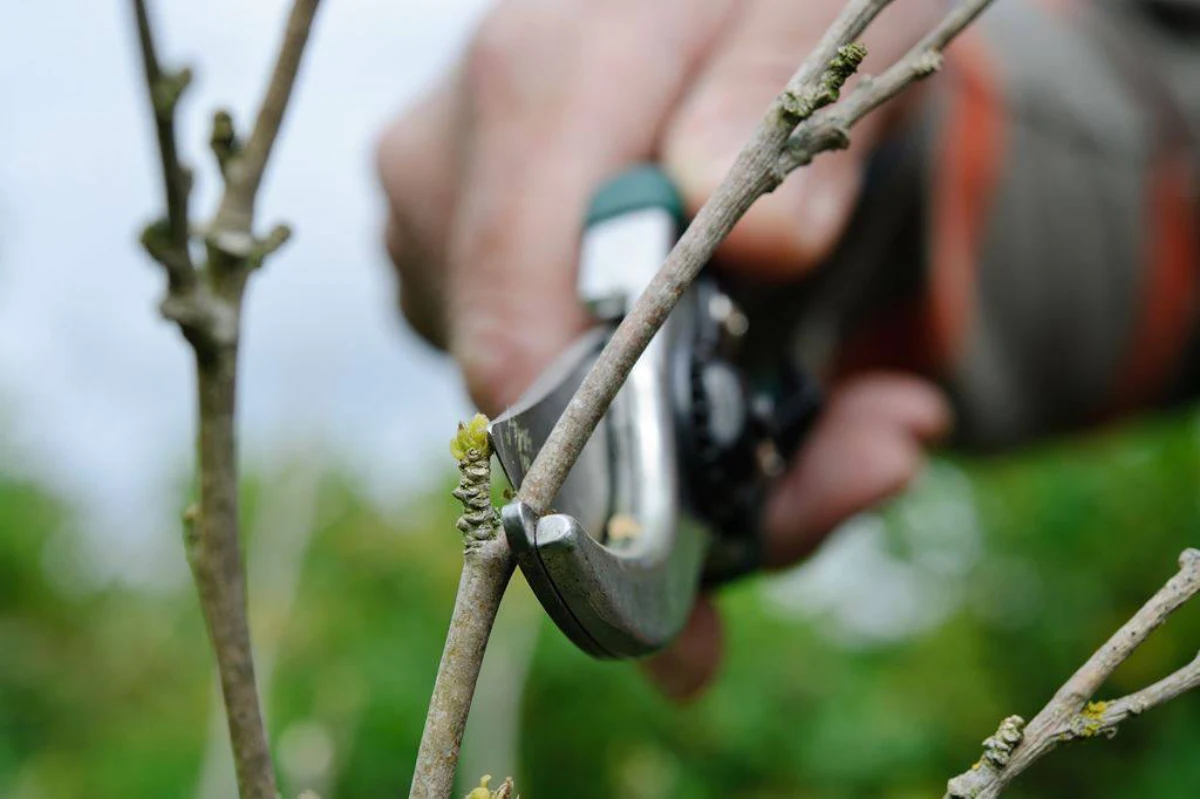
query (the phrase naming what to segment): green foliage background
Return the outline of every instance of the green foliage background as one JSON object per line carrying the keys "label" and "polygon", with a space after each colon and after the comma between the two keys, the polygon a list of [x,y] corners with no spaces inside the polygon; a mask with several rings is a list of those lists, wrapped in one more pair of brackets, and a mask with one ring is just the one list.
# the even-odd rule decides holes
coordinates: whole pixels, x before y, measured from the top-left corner
{"label": "green foliage background", "polygon": [[[1066,676],[1172,573],[1178,552],[1199,540],[1197,414],[1189,413],[1003,460],[941,462],[915,490],[868,524],[874,557],[921,595],[920,621],[858,634],[837,601],[796,603],[795,588],[810,577],[789,575],[745,581],[720,597],[727,621],[728,661],[716,689],[688,708],[673,708],[654,694],[630,665],[597,663],[579,654],[547,625],[523,585],[512,595],[485,671],[486,718],[474,719],[467,746],[470,761],[499,772],[515,756],[518,785],[524,797],[914,797],[939,795],[945,780],[977,758],[979,743],[1007,713],[1033,714]],[[0,484],[0,797],[195,797],[213,721],[213,676],[195,601],[186,583],[169,590],[73,585],[60,553],[76,551],[78,521],[38,487],[11,480]],[[305,553],[294,606],[254,602],[258,646],[273,640],[267,708],[287,796],[311,786],[327,797],[398,796],[407,783],[457,577],[459,549],[448,462],[445,489],[408,499],[405,512],[383,513],[346,480],[332,475],[319,482],[313,538]],[[1200,696],[1191,696],[1129,724],[1115,740],[1069,746],[1038,767],[1012,792],[1013,796],[1184,797],[1200,795]],[[1132,691],[1192,658],[1200,645],[1200,605],[1183,610],[1114,677],[1109,694]],[[246,519],[251,520],[276,476],[265,476],[247,490]],[[871,593],[873,572],[837,574],[851,591]]]}

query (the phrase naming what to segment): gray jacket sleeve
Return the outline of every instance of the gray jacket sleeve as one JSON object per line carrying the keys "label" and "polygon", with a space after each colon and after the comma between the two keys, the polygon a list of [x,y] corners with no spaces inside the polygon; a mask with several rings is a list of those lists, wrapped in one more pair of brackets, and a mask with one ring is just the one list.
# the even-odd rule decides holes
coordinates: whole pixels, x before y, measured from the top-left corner
{"label": "gray jacket sleeve", "polygon": [[829,352],[844,372],[873,365],[903,365],[937,376],[949,390],[956,407],[960,443],[990,449],[1105,420],[1124,412],[1200,393],[1200,211],[1196,144],[1200,127],[1200,0],[999,0],[951,47],[924,117],[899,141],[877,155],[861,207],[841,248],[798,295],[768,300],[791,308],[793,350],[806,362]]}

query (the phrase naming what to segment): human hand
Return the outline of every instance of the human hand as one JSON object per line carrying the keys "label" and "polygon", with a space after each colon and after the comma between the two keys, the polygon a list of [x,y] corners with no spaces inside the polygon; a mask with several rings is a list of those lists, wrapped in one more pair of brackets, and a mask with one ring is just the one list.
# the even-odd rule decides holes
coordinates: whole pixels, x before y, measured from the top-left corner
{"label": "human hand", "polygon": [[[389,204],[387,243],[401,279],[401,307],[416,331],[457,358],[473,399],[490,415],[514,401],[531,381],[588,323],[576,299],[574,267],[583,212],[593,189],[631,163],[654,158],[667,167],[694,212],[714,189],[765,109],[843,5],[842,0],[657,0],[505,0],[484,20],[465,57],[438,88],[388,129],[379,146],[379,169]],[[933,388],[908,375],[861,376],[834,391],[826,412],[772,499],[767,514],[768,565],[779,567],[807,554],[838,522],[901,489],[919,467],[922,443],[943,433],[949,422],[945,403]],[[754,206],[717,253],[720,267],[769,279],[796,279],[821,261],[835,244],[855,205],[865,157],[903,108],[890,106],[857,125],[851,149],[822,157]],[[692,695],[712,677],[719,660],[719,634],[712,605],[702,600],[677,645],[647,663],[646,671],[673,697]],[[866,70],[891,63],[937,18],[940,0],[898,0],[870,29]]]}

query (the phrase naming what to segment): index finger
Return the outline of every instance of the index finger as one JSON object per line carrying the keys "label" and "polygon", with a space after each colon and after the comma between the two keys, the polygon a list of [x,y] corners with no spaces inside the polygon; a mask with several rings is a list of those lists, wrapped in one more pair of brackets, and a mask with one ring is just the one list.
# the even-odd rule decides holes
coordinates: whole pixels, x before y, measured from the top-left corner
{"label": "index finger", "polygon": [[451,350],[461,364],[471,396],[489,414],[514,401],[540,370],[576,336],[588,321],[575,296],[575,268],[580,230],[589,196],[601,182],[627,164],[652,156],[658,129],[690,69],[714,33],[729,4],[724,0],[654,3],[519,4],[485,25],[467,60],[469,140],[458,194],[460,198],[449,243],[448,301]]}

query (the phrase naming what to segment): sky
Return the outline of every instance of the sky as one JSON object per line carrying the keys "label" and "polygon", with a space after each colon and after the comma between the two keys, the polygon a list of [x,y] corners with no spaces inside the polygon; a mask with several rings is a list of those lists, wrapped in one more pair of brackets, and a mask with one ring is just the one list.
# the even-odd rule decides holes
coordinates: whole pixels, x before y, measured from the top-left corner
{"label": "sky", "polygon": [[[42,0],[11,4],[0,32],[0,358],[0,470],[38,480],[74,505],[85,552],[47,550],[47,571],[65,587],[115,578],[171,585],[187,577],[178,549],[179,507],[191,474],[194,378],[190,352],[175,328],[156,314],[164,277],[135,242],[141,225],[162,211],[157,158],[129,4],[122,1]],[[489,0],[339,0],[322,4],[295,95],[257,206],[261,231],[287,220],[296,235],[251,281],[245,309],[239,394],[242,459],[246,472],[267,473],[300,463],[311,493],[314,463],[351,473],[380,503],[395,507],[449,467],[448,433],[472,411],[454,367],[405,329],[395,309],[395,288],[381,244],[382,199],[373,174],[373,146],[386,121],[419,96],[460,53]],[[211,110],[227,106],[243,125],[253,117],[286,16],[288,0],[151,1],[163,64],[192,66],[196,78],[180,113],[181,147],[197,172],[193,212],[212,213],[220,186],[205,142]],[[839,630],[866,642],[936,625],[948,603],[925,569],[893,561],[880,544],[878,522],[861,518],[803,567],[764,583],[767,599],[784,611],[830,614]],[[969,498],[944,526],[959,536],[936,573],[958,574],[976,554],[961,531],[973,528]],[[273,505],[295,505],[286,475]],[[861,590],[847,591],[846,575],[855,575]]]}
{"label": "sky", "polygon": [[[163,277],[135,243],[139,228],[161,208],[157,157],[128,2],[43,1],[11,4],[0,33],[0,314],[0,453],[5,471],[31,476],[58,491],[79,509],[86,536],[117,569],[149,567],[164,526],[170,526],[188,474],[193,432],[193,377],[189,351],[176,330],[157,315]],[[283,134],[273,157],[259,205],[261,229],[287,220],[296,236],[252,281],[246,306],[239,399],[244,463],[253,471],[313,450],[362,478],[373,495],[395,499],[423,484],[431,458],[444,458],[446,438],[470,407],[453,368],[404,328],[395,311],[395,289],[380,243],[382,200],[373,175],[373,145],[383,125],[437,77],[463,46],[486,0],[339,0],[322,5]],[[197,3],[150,2],[164,64],[192,66],[196,76],[179,118],[183,150],[198,172],[193,211],[210,214],[219,187],[205,142],[211,110],[226,105],[243,124],[252,119],[286,16],[287,0],[213,0]]]}

